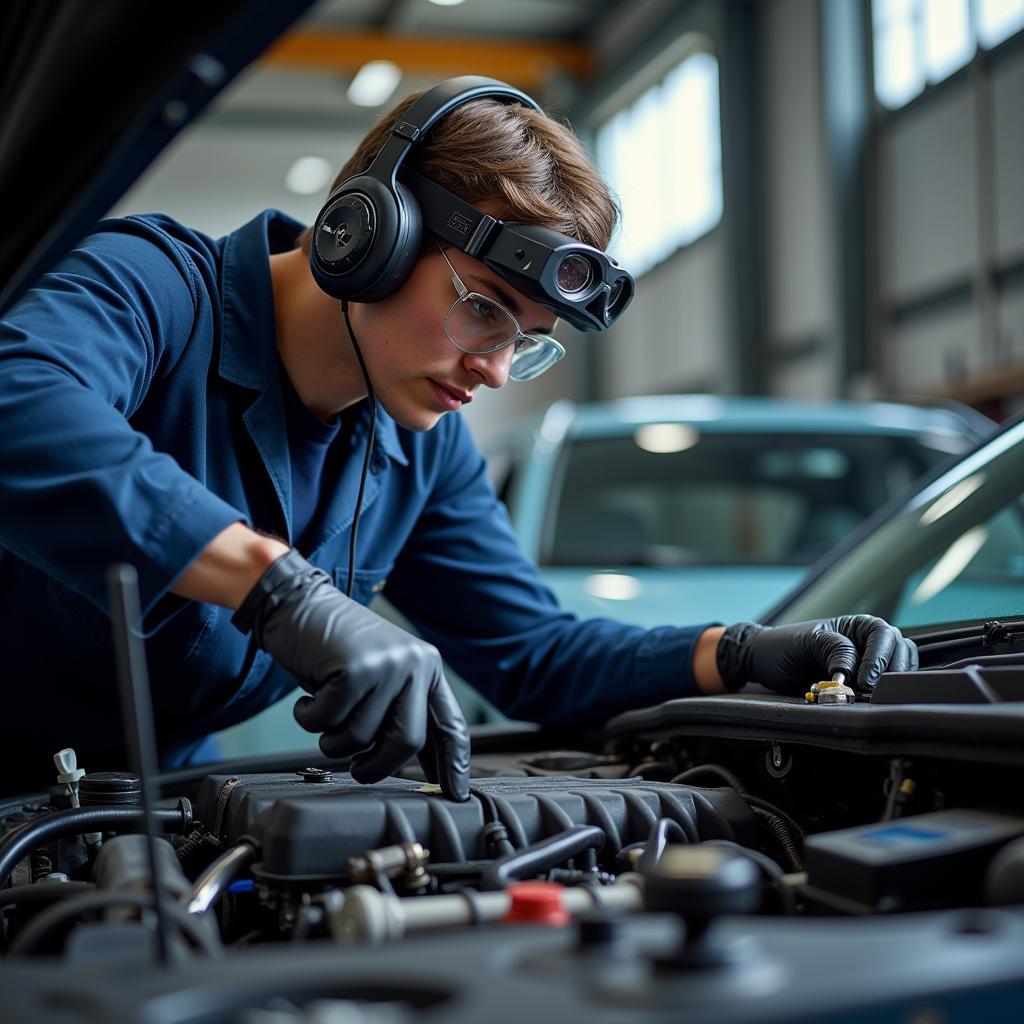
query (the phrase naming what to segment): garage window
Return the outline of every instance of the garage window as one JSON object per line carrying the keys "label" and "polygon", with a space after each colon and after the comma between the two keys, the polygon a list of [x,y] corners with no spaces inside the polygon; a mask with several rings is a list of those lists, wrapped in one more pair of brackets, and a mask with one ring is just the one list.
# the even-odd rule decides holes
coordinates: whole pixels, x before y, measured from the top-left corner
{"label": "garage window", "polygon": [[881,104],[891,109],[903,106],[930,85],[943,80],[970,61],[979,46],[990,49],[1024,28],[1024,0],[873,0],[872,7],[876,96]]}
{"label": "garage window", "polygon": [[596,160],[618,196],[622,207],[622,224],[610,251],[633,275],[639,275],[711,230],[721,219],[723,208],[719,103],[718,62],[709,52],[690,55],[632,104],[614,115],[596,131]]}

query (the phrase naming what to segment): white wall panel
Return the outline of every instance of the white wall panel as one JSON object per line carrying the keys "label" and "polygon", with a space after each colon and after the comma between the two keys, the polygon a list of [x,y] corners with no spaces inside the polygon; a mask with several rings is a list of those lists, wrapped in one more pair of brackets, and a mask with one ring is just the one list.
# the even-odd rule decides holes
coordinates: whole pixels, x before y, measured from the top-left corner
{"label": "white wall panel", "polygon": [[636,299],[617,327],[593,342],[602,346],[602,396],[610,398],[640,393],[662,393],[713,387],[722,379],[726,356],[721,304],[721,245],[719,233],[714,232],[690,247],[679,252],[639,280]]}
{"label": "white wall panel", "polygon": [[835,381],[834,358],[828,349],[822,349],[798,358],[789,358],[768,369],[768,393],[779,397],[811,401],[832,399],[835,395]]}
{"label": "white wall panel", "polygon": [[994,71],[993,81],[994,172],[995,245],[997,256],[1002,259],[1014,259],[1024,257],[1024,109],[1024,53],[1018,52],[1001,61]]}
{"label": "white wall panel", "polygon": [[963,376],[971,376],[981,369],[978,316],[972,304],[964,303],[957,306],[938,308],[892,326],[886,344],[886,361],[890,371],[887,377],[896,396],[912,395],[925,391],[935,390],[956,382]]}
{"label": "white wall panel", "polygon": [[963,79],[921,105],[898,116],[889,127],[882,142],[881,164],[883,203],[881,232],[883,253],[883,292],[888,299],[906,298],[972,272],[976,253],[976,171],[973,104],[967,81]]}
{"label": "white wall panel", "polygon": [[198,126],[178,139],[112,210],[113,215],[157,211],[163,212],[216,237],[231,231],[267,207],[276,207],[307,224],[314,218],[327,193],[299,197],[285,188],[285,174],[296,159],[305,155],[321,156],[339,170],[359,139],[326,133],[281,132],[233,129],[219,130]]}
{"label": "white wall panel", "polygon": [[771,340],[824,334],[829,320],[825,159],[821,105],[820,42],[818,0],[775,0],[761,8],[764,37],[762,53],[765,238],[767,269],[766,294],[767,334]]}

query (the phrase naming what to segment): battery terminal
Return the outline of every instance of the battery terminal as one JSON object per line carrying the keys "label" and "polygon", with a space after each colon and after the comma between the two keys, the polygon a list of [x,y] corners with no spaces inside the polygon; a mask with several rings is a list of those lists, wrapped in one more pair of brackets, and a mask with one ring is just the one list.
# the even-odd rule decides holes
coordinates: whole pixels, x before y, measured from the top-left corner
{"label": "battery terminal", "polygon": [[835,704],[853,704],[856,696],[854,690],[845,684],[846,677],[843,672],[836,672],[830,680],[822,680],[813,684],[805,694],[805,701],[810,704],[830,705]]}

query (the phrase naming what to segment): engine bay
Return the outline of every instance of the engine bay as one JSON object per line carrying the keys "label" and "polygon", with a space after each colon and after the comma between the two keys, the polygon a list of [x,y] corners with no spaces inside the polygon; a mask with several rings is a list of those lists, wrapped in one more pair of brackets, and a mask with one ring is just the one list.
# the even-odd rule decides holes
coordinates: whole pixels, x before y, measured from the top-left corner
{"label": "engine bay", "polygon": [[[686,1011],[700,1020],[816,1020],[869,1009],[953,1006],[963,994],[989,1002],[991,1020],[1019,1005],[1024,988],[1024,825],[1021,672],[980,658],[964,665],[884,678],[871,701],[827,707],[760,693],[680,700],[619,716],[598,735],[569,737],[522,726],[488,727],[475,736],[470,800],[451,804],[411,766],[401,776],[367,787],[322,758],[179,771],[162,777],[153,848],[144,834],[139,779],[129,772],[85,772],[67,750],[55,756],[59,781],[49,790],[0,805],[0,869],[5,1005],[35,1021],[282,1022],[552,1019],[659,1021]],[[920,695],[928,684],[944,701],[929,703]]]}

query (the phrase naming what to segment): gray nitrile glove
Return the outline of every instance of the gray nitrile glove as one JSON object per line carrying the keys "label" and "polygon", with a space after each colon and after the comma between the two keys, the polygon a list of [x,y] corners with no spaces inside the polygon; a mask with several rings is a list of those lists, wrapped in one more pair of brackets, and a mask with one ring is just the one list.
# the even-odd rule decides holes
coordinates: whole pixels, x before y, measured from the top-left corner
{"label": "gray nitrile glove", "polygon": [[277,559],[259,579],[231,620],[243,632],[253,631],[257,642],[312,695],[299,698],[294,709],[295,719],[308,731],[321,733],[320,748],[330,758],[357,755],[351,763],[351,775],[361,783],[376,782],[399,769],[416,754],[429,781],[440,784],[446,797],[460,801],[468,799],[469,737],[464,717],[443,673],[441,657],[435,648],[342,594],[324,571],[313,566],[294,549]]}
{"label": "gray nitrile glove", "polygon": [[717,667],[727,689],[734,692],[750,680],[781,693],[798,696],[804,694],[814,682],[830,678],[837,672],[845,673],[847,684],[861,692],[871,692],[882,672],[915,671],[919,665],[916,645],[883,619],[869,615],[853,615],[773,627],[744,622],[728,627],[719,642],[716,652]]}

